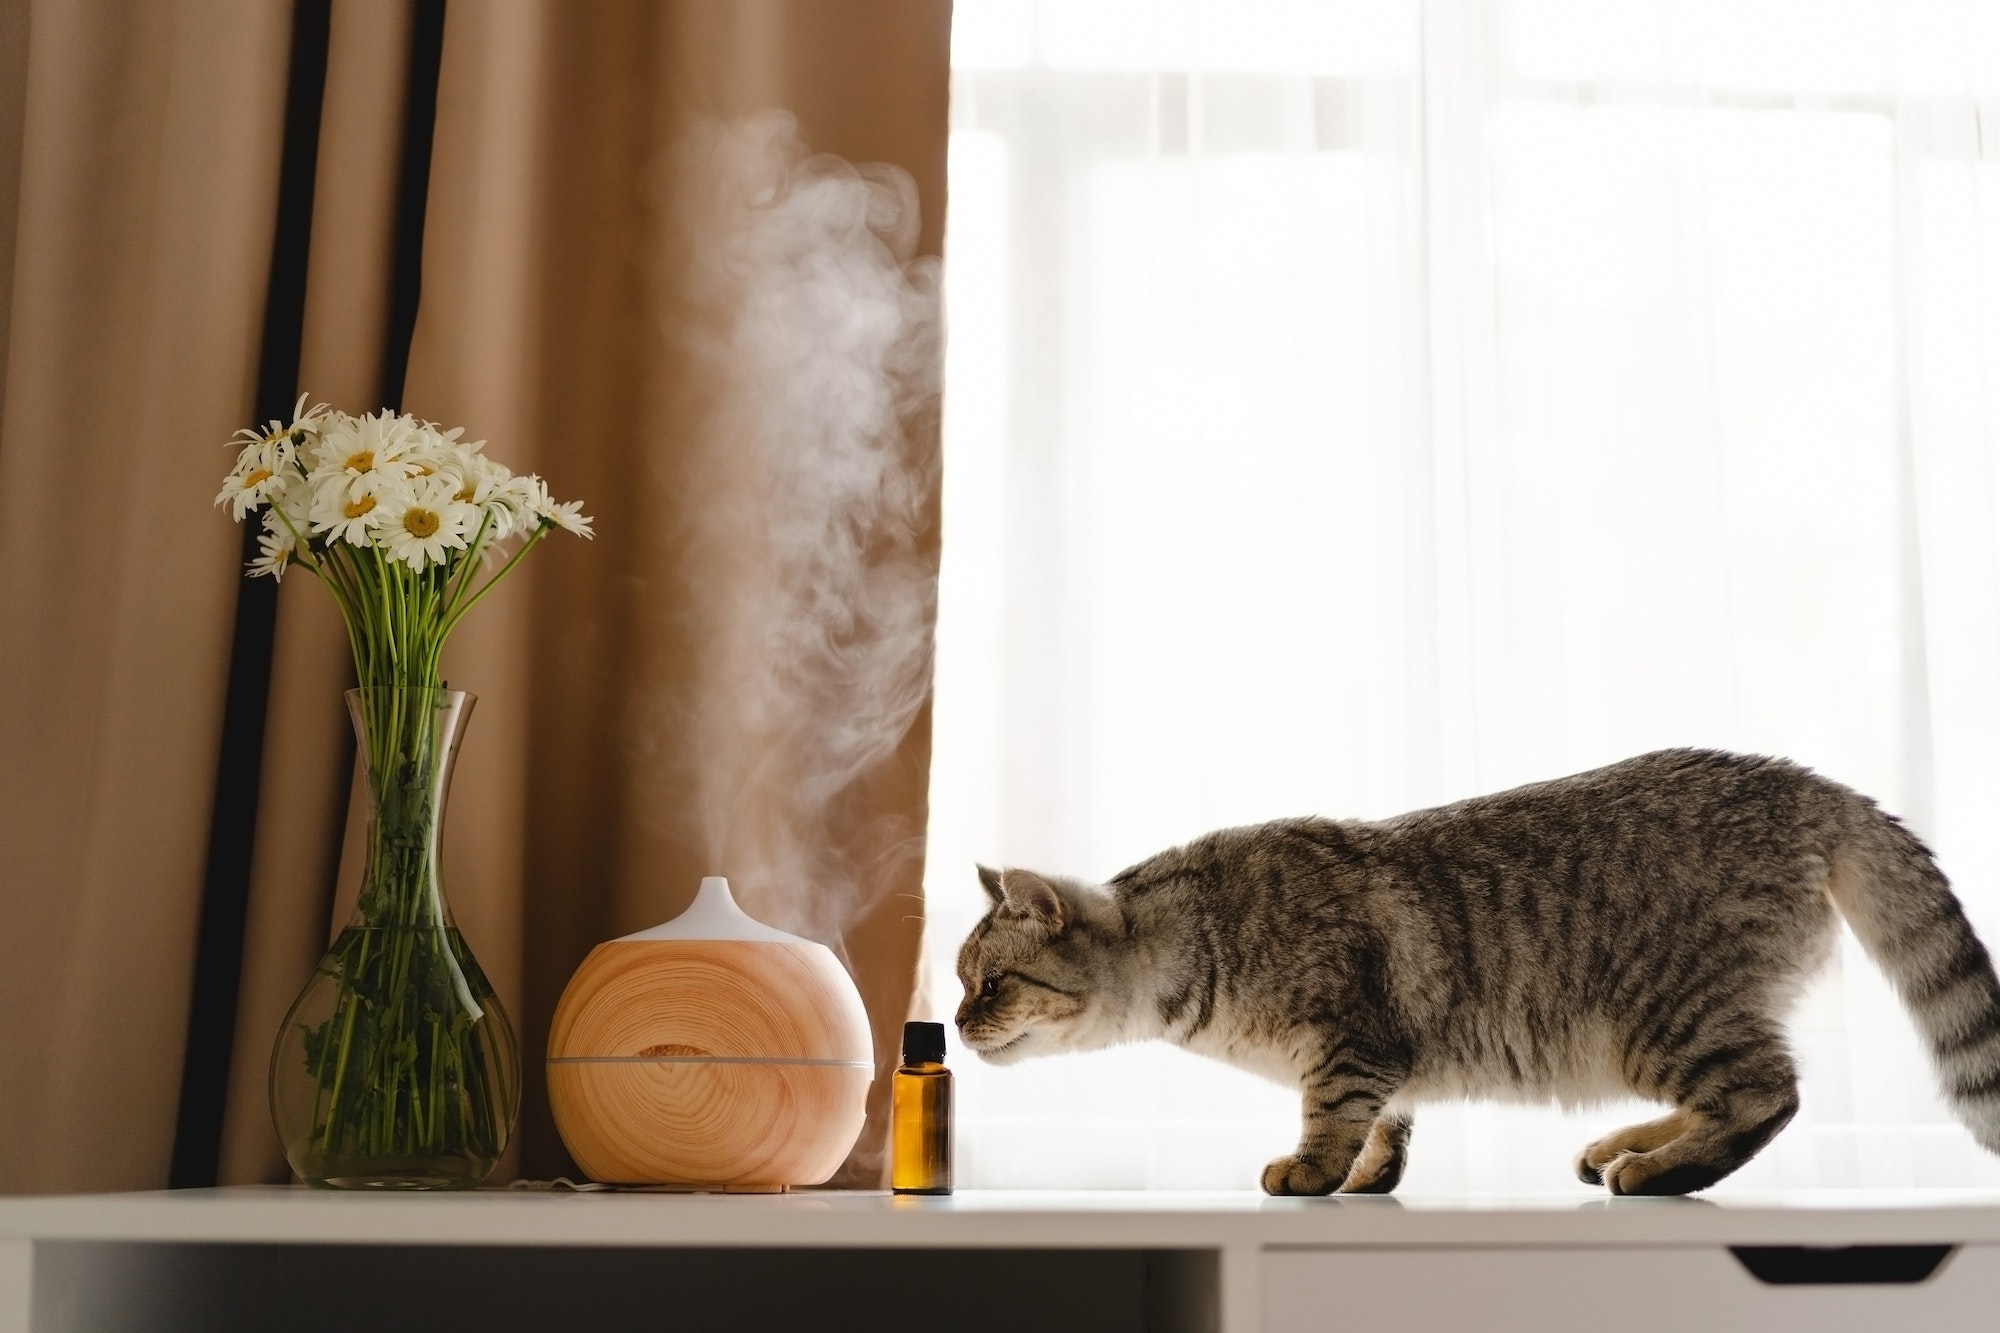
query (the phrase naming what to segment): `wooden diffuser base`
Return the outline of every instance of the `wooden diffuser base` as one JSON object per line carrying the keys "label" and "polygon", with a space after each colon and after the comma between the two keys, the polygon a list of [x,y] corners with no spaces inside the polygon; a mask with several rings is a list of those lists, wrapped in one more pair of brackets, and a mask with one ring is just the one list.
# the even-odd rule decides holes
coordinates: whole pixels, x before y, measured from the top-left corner
{"label": "wooden diffuser base", "polygon": [[597,946],[576,971],[557,1006],[548,1047],[548,1090],[558,1130],[581,1170],[605,1183],[664,1185],[746,1192],[820,1183],[839,1167],[861,1131],[873,1068],[872,1040],[865,1010],[847,972],[824,946],[761,926],[736,910],[723,880],[711,878],[690,910],[663,927]]}

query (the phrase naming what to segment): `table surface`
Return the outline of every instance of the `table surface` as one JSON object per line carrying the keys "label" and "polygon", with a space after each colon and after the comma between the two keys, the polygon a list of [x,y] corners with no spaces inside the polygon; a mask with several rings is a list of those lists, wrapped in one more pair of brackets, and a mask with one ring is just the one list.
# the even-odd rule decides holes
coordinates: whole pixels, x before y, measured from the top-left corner
{"label": "table surface", "polygon": [[762,1196],[492,1189],[460,1194],[337,1193],[271,1186],[96,1195],[0,1197],[0,1240],[333,1244],[456,1244],[577,1246],[1201,1248],[1342,1245],[1511,1245],[2000,1243],[2000,1194],[1992,1191],[1811,1191],[1718,1199],[1578,1199],[1575,1195],[1272,1199],[1253,1193],[966,1191],[950,1197],[897,1197],[885,1193],[814,1191]]}

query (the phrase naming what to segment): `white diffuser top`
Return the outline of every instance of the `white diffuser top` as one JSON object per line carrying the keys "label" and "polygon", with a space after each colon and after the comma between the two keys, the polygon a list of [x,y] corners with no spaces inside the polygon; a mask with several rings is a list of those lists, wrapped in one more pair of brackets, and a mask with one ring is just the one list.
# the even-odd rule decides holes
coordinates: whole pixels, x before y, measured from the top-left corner
{"label": "white diffuser top", "polygon": [[742,911],[735,901],[725,876],[703,877],[696,897],[682,913],[665,923],[619,938],[616,942],[671,940],[738,940],[796,944],[809,944],[813,942],[776,929],[752,918]]}

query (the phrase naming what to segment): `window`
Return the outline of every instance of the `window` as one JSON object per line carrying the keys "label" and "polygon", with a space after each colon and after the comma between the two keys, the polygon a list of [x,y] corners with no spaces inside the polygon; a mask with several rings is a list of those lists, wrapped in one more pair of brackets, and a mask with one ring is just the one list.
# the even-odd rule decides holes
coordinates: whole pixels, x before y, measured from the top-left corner
{"label": "window", "polygon": [[[1787,754],[1874,795],[1931,841],[1987,941],[2000,939],[2000,559],[1994,450],[2000,407],[2000,10],[1983,4],[1384,0],[958,0],[947,262],[946,498],[929,881],[929,978],[942,1013],[957,1001],[951,956],[982,908],[973,859],[1098,877],[1209,828],[1305,812],[1371,818],[1684,743]],[[962,1184],[1245,1188],[1297,1135],[1296,1095],[1162,1046],[991,1069],[960,1058]],[[1851,939],[1794,1026],[1807,1084],[1796,1125],[1726,1186],[2000,1184],[2000,1168],[1944,1112],[1905,1016]],[[1638,1107],[1579,1112],[1477,1106],[1420,1113],[1408,1189],[1561,1189],[1574,1151]]]}

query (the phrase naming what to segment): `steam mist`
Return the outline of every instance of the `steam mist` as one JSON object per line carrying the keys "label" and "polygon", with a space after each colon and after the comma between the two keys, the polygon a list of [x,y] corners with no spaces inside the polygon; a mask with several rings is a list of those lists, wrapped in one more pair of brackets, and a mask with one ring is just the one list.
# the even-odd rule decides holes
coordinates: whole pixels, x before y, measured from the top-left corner
{"label": "steam mist", "polygon": [[687,317],[668,331],[689,358],[696,397],[687,420],[693,433],[682,478],[697,678],[690,781],[708,873],[729,875],[753,913],[839,948],[840,932],[874,903],[893,860],[920,848],[921,829],[856,829],[855,782],[895,752],[930,692],[937,574],[918,537],[934,519],[942,337],[938,261],[912,257],[920,227],[915,184],[902,169],[809,154],[790,115],[771,113],[733,124],[697,127],[677,155],[673,203],[685,246]]}

